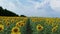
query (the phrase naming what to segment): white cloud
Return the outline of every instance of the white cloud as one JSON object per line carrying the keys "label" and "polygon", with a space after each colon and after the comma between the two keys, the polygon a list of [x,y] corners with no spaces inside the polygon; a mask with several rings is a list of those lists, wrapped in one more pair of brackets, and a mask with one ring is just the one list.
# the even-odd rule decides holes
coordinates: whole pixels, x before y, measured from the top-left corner
{"label": "white cloud", "polygon": [[[12,11],[16,13],[17,14],[21,15],[22,14],[29,16],[45,16],[43,17],[48,16],[55,15],[55,13],[55,12],[53,12],[54,14],[52,14],[52,11],[51,12],[51,13],[47,11],[50,11],[47,4],[50,3],[50,7],[54,10],[56,10],[56,11],[59,10],[60,4],[59,5],[60,1],[57,1],[56,3],[56,0],[45,0],[42,2],[37,2],[30,0],[25,0],[27,3],[24,4],[18,0],[14,0],[14,2],[11,0],[0,0],[0,6],[2,6],[2,7]],[[15,2],[17,3],[14,3]],[[55,2],[55,5],[54,3]],[[29,5],[29,3],[30,3],[30,4]],[[47,8],[48,8],[48,9],[47,10]],[[57,11],[57,13],[58,13],[58,12]]]}
{"label": "white cloud", "polygon": [[35,8],[36,8],[36,9],[45,7],[46,4],[49,3],[50,0],[45,0],[41,2],[37,2],[30,0],[29,2],[33,3]]}
{"label": "white cloud", "polygon": [[51,0],[50,3],[51,8],[56,11],[60,12],[60,0]]}
{"label": "white cloud", "polygon": [[[30,16],[28,15],[33,16],[35,15],[36,16],[40,14],[37,13],[41,12],[39,13],[45,15],[46,14],[47,15],[45,11],[44,13],[45,9],[43,9],[40,11],[38,11],[38,8],[42,8],[46,6],[44,5],[49,2],[46,0],[44,2],[38,3],[40,2],[35,2],[31,0],[27,0],[27,2],[34,4],[31,6],[27,6],[23,5],[20,1],[19,3],[19,0],[16,0],[17,4],[17,7],[16,4],[10,1],[6,0],[0,0],[0,5],[4,7],[2,8],[5,8],[14,12],[20,15],[20,14],[24,14]],[[44,11],[43,12],[43,10],[44,10]],[[40,16],[41,16],[42,15],[40,15]]]}

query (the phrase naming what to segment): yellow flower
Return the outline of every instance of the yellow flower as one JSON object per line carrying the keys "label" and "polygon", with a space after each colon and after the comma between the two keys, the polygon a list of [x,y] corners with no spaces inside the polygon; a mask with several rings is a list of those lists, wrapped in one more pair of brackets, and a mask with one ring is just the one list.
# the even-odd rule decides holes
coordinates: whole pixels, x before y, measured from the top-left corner
{"label": "yellow flower", "polygon": [[13,19],[11,19],[11,21],[13,24],[15,20]]}
{"label": "yellow flower", "polygon": [[46,23],[49,25],[52,25],[54,23],[54,19],[46,19]]}
{"label": "yellow flower", "polygon": [[15,26],[15,27],[12,28],[12,30],[11,34],[21,34],[20,31],[20,29],[19,28]]}
{"label": "yellow flower", "polygon": [[58,31],[57,30],[58,26],[56,26],[52,28],[52,32]]}
{"label": "yellow flower", "polygon": [[13,27],[12,30],[12,32],[19,32],[19,28],[17,27]]}
{"label": "yellow flower", "polygon": [[43,30],[43,26],[39,24],[37,26],[37,30],[39,31]]}
{"label": "yellow flower", "polygon": [[10,33],[13,34],[21,34],[21,32],[16,32],[18,33],[12,32]]}
{"label": "yellow flower", "polygon": [[1,24],[3,24],[1,20],[0,23]]}
{"label": "yellow flower", "polygon": [[4,30],[4,25],[0,24],[0,32]]}
{"label": "yellow flower", "polygon": [[39,20],[40,22],[44,20],[44,18],[38,18],[38,22]]}
{"label": "yellow flower", "polygon": [[25,25],[26,24],[22,21],[19,22],[18,23],[17,21],[16,26],[21,27]]}
{"label": "yellow flower", "polygon": [[5,24],[6,23],[10,21],[7,19],[4,20]]}
{"label": "yellow flower", "polygon": [[10,25],[9,21],[8,23],[7,21],[6,26],[8,26],[9,28]]}
{"label": "yellow flower", "polygon": [[25,20],[27,20],[27,18],[22,19]]}
{"label": "yellow flower", "polygon": [[32,18],[32,22],[36,22],[37,20],[37,18]]}

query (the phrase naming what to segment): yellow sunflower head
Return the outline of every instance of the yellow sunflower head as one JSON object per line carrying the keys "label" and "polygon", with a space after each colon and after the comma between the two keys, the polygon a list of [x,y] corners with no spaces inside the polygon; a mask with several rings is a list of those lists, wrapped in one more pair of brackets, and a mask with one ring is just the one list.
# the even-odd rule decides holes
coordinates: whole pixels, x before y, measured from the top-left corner
{"label": "yellow sunflower head", "polygon": [[7,21],[6,26],[9,27],[10,25],[9,21],[8,23]]}
{"label": "yellow sunflower head", "polygon": [[1,24],[3,24],[1,20],[0,23]]}
{"label": "yellow sunflower head", "polygon": [[11,19],[11,21],[13,24],[15,20],[13,19]]}
{"label": "yellow sunflower head", "polygon": [[43,26],[39,24],[37,26],[37,30],[39,31],[43,30]]}
{"label": "yellow sunflower head", "polygon": [[15,26],[15,27],[12,28],[12,30],[11,34],[21,34],[21,33],[19,28]]}
{"label": "yellow sunflower head", "polygon": [[22,19],[25,20],[27,20],[27,18]]}
{"label": "yellow sunflower head", "polygon": [[13,30],[11,31],[16,33],[20,31],[21,30],[17,27],[13,27],[12,29]]}
{"label": "yellow sunflower head", "polygon": [[0,32],[4,30],[4,25],[0,24]]}
{"label": "yellow sunflower head", "polygon": [[17,21],[16,26],[21,27],[25,25],[25,23],[23,22],[18,22]]}
{"label": "yellow sunflower head", "polygon": [[5,19],[5,23],[9,21],[9,19]]}
{"label": "yellow sunflower head", "polygon": [[45,19],[42,18],[39,18],[38,19],[40,22]]}
{"label": "yellow sunflower head", "polygon": [[32,22],[36,22],[37,20],[37,18],[31,18],[32,20]]}
{"label": "yellow sunflower head", "polygon": [[21,34],[21,32],[16,32],[18,33],[12,32],[10,33],[13,34]]}
{"label": "yellow sunflower head", "polygon": [[52,32],[58,31],[57,30],[58,26],[56,26],[52,28]]}

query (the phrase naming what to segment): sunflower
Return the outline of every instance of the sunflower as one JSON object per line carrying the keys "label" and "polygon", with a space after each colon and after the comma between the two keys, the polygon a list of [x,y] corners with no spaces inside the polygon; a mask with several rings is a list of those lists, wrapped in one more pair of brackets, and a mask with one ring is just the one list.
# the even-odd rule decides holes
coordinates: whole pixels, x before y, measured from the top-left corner
{"label": "sunflower", "polygon": [[17,27],[13,27],[12,30],[11,34],[21,34],[20,31],[21,30]]}
{"label": "sunflower", "polygon": [[4,22],[5,24],[9,22],[8,18],[7,20],[6,18]]}
{"label": "sunflower", "polygon": [[9,21],[8,17],[6,20],[5,18],[5,22],[8,22]]}
{"label": "sunflower", "polygon": [[9,21],[8,23],[7,21],[6,26],[9,27],[10,25]]}
{"label": "sunflower", "polygon": [[37,30],[39,31],[43,30],[43,26],[39,24],[37,26]]}
{"label": "sunflower", "polygon": [[51,25],[54,23],[54,19],[46,19],[46,24]]}
{"label": "sunflower", "polygon": [[0,24],[0,32],[4,30],[4,25]]}
{"label": "sunflower", "polygon": [[11,19],[11,21],[13,24],[15,20],[13,19]]}
{"label": "sunflower", "polygon": [[21,34],[21,32],[16,32],[18,33],[12,32],[10,33],[13,34]]}
{"label": "sunflower", "polygon": [[17,21],[16,26],[20,27],[25,25],[26,24],[22,21],[19,22],[18,23]]}
{"label": "sunflower", "polygon": [[32,18],[32,22],[36,22],[37,20],[37,18]]}
{"label": "sunflower", "polygon": [[57,30],[58,26],[56,26],[52,28],[52,32],[58,31]]}
{"label": "sunflower", "polygon": [[40,22],[44,20],[44,18],[38,18],[38,22],[39,20]]}
{"label": "sunflower", "polygon": [[24,18],[24,20],[27,20],[27,18]]}
{"label": "sunflower", "polygon": [[1,20],[0,23],[1,24],[3,24]]}

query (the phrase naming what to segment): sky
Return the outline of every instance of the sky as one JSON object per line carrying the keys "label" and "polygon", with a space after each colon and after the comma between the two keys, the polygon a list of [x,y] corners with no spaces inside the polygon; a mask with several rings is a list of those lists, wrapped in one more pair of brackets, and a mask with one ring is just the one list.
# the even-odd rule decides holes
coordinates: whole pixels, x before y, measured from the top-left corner
{"label": "sky", "polygon": [[41,17],[60,17],[60,0],[0,0],[0,6],[1,6],[5,9],[9,10],[19,15],[25,15],[31,17],[31,16],[36,17],[34,16]]}

